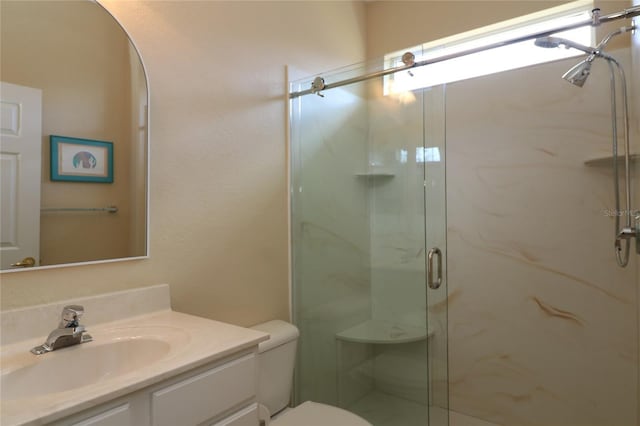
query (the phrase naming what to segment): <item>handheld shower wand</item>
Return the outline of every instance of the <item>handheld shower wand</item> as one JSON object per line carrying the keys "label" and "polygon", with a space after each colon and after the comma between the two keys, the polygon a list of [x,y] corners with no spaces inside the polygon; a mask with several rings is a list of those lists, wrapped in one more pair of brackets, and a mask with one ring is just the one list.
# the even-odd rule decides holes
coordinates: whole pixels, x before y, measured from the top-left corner
{"label": "handheld shower wand", "polygon": [[[623,267],[627,266],[629,259],[630,239],[635,237],[637,246],[640,254],[640,227],[632,228],[631,223],[631,205],[630,151],[628,107],[626,80],[623,68],[616,59],[606,54],[602,50],[614,36],[636,30],[636,25],[631,26],[623,27],[609,34],[595,47],[588,47],[563,38],[555,37],[542,37],[535,40],[535,46],[547,48],[556,48],[562,46],[579,50],[585,53],[589,56],[567,71],[562,78],[579,87],[583,86],[591,72],[591,66],[596,57],[606,59],[610,70],[611,104],[613,168],[614,172],[614,190],[616,207],[615,224],[615,236],[614,245],[616,260],[619,266]],[[618,142],[616,86],[616,67],[621,82],[623,111],[625,182],[625,193],[626,211],[622,212],[620,208],[618,158]],[[620,228],[620,214],[626,214],[626,227]],[[640,214],[637,214],[636,219],[640,218]]]}

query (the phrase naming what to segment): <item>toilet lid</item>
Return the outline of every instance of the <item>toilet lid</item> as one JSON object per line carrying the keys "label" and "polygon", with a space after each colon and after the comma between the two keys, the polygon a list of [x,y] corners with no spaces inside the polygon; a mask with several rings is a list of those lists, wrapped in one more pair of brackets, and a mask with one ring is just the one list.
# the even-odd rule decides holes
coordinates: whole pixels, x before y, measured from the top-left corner
{"label": "toilet lid", "polygon": [[287,411],[286,413],[270,423],[271,426],[325,426],[329,425],[344,426],[373,426],[360,417],[343,409],[323,404],[307,401],[291,410]]}

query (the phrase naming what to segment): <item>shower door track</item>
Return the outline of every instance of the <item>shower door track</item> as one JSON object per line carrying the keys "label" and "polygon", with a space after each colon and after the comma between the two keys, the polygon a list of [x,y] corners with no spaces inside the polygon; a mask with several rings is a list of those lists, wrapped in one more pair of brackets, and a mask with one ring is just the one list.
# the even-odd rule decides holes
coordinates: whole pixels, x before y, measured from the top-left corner
{"label": "shower door track", "polygon": [[595,27],[601,24],[622,19],[629,19],[640,15],[640,6],[636,6],[614,13],[602,16],[599,13],[600,9],[593,9],[591,19],[569,25],[563,26],[553,29],[507,40],[442,56],[436,58],[415,62],[411,60],[405,61],[406,65],[375,72],[331,83],[326,84],[321,77],[317,77],[312,84],[312,88],[304,90],[290,93],[288,98],[292,99],[311,94],[317,94],[322,96],[320,92],[326,90],[339,87],[388,75],[401,71],[412,69],[484,51],[530,40],[542,37],[546,37],[556,33],[578,28],[589,25]]}

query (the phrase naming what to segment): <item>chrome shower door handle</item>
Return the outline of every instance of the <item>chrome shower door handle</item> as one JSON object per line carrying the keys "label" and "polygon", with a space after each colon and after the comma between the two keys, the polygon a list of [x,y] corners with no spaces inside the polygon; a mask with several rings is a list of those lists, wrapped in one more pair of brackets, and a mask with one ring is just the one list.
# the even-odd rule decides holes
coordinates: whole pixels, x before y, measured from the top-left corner
{"label": "chrome shower door handle", "polygon": [[636,210],[634,215],[635,227],[635,235],[636,249],[636,253],[640,255],[640,210]]}
{"label": "chrome shower door handle", "polygon": [[[428,251],[427,274],[427,281],[429,288],[433,289],[437,289],[441,286],[442,282],[442,253],[440,249],[435,247]],[[434,280],[434,259],[437,255],[437,278],[438,279]]]}

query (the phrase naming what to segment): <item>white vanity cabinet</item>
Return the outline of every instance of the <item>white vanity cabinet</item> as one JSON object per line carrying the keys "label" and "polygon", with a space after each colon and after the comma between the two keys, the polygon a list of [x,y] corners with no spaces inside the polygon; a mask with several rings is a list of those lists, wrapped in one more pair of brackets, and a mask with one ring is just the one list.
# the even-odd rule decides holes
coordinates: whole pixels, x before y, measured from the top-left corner
{"label": "white vanity cabinet", "polygon": [[[59,302],[32,308],[0,312],[3,343],[0,347],[0,374],[4,382],[0,392],[0,425],[9,426],[257,426],[257,353],[259,343],[269,339],[268,333],[170,310],[169,286],[159,285]],[[47,318],[57,319],[66,305],[83,305],[86,311],[100,315],[101,321],[89,325],[93,341],[36,356],[28,350],[42,343],[47,329]]]}
{"label": "white vanity cabinet", "polygon": [[[96,410],[90,410],[93,411],[98,411],[98,414],[93,414],[89,417],[81,421],[77,422],[73,421],[71,424],[75,426],[113,426],[133,424],[135,423],[133,411],[129,402],[125,402],[110,408],[104,407],[100,407]],[[68,423],[63,421],[59,424],[63,424]]]}
{"label": "white vanity cabinet", "polygon": [[254,403],[250,406],[239,412],[220,421],[211,424],[211,426],[255,426],[258,421],[258,411],[257,404]]}
{"label": "white vanity cabinet", "polygon": [[161,382],[55,422],[51,425],[60,426],[254,426],[258,425],[257,405],[255,400],[257,387],[256,347],[251,348],[197,368]]}

